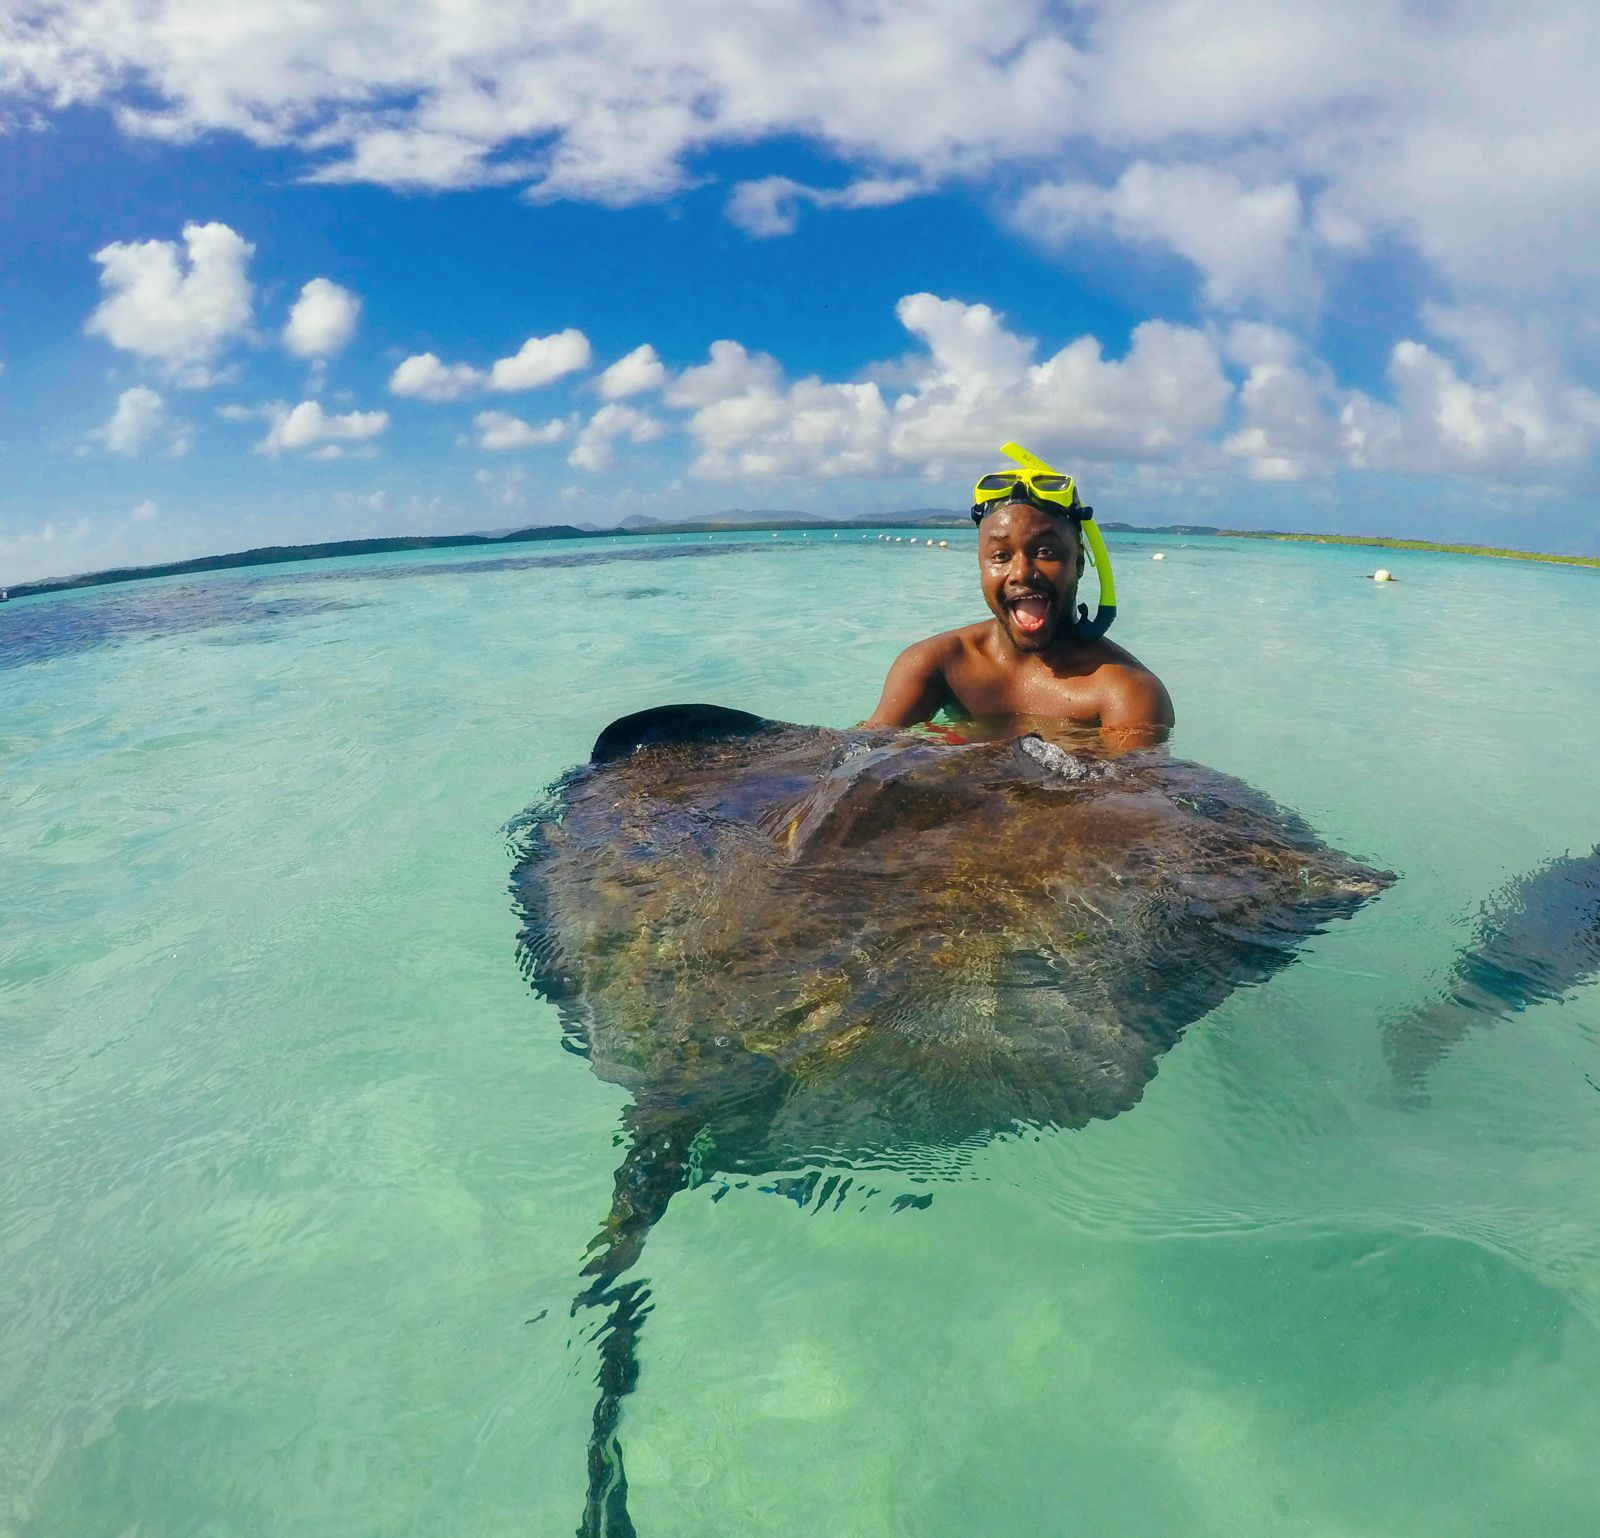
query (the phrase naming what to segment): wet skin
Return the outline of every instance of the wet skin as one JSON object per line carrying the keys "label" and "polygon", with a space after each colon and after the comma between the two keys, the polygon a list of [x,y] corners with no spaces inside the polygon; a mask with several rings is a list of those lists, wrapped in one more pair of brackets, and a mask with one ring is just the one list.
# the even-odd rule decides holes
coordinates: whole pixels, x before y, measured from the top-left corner
{"label": "wet skin", "polygon": [[1106,744],[1116,749],[1141,746],[1162,740],[1175,720],[1171,700],[1159,679],[1126,650],[1104,639],[1083,642],[1073,632],[1081,554],[1078,532],[1070,520],[1055,518],[1027,503],[1013,503],[987,515],[979,528],[978,551],[981,590],[994,618],[929,638],[906,649],[891,667],[880,702],[866,725],[904,727],[928,720],[943,707],[979,720],[1057,719],[1098,726]]}

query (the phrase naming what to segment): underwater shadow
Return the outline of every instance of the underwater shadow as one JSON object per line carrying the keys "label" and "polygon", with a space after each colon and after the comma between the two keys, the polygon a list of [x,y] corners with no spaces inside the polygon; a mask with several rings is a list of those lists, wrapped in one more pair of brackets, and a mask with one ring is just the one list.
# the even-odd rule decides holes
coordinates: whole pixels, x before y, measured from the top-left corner
{"label": "underwater shadow", "polygon": [[268,580],[273,584],[404,581],[424,577],[464,577],[543,569],[578,569],[614,564],[651,563],[674,560],[714,558],[761,550],[764,554],[808,552],[809,548],[789,545],[760,545],[752,542],[621,546],[612,549],[392,565],[358,564],[349,569],[327,568],[314,572],[275,572]]}
{"label": "underwater shadow", "polygon": [[273,622],[318,617],[362,606],[358,603],[324,598],[263,595],[254,582],[235,581],[128,587],[109,595],[67,597],[20,605],[13,614],[0,611],[0,670],[22,667],[133,640],[218,631],[238,631]]}

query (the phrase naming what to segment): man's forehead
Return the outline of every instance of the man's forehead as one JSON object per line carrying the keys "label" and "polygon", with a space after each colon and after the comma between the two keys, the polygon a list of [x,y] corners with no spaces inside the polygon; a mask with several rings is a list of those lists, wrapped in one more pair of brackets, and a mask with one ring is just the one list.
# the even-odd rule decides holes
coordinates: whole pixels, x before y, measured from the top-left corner
{"label": "man's forehead", "polygon": [[1013,502],[1004,505],[985,515],[979,526],[979,546],[996,539],[1036,533],[1050,533],[1069,539],[1073,532],[1073,521],[1063,516],[1053,516],[1028,502]]}

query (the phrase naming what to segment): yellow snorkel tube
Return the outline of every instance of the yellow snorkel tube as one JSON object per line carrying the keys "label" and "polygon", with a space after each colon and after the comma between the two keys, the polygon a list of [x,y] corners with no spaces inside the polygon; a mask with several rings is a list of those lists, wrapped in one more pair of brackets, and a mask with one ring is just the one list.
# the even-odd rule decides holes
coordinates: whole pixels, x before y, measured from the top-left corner
{"label": "yellow snorkel tube", "polygon": [[1097,611],[1091,620],[1086,605],[1080,605],[1073,632],[1077,639],[1090,640],[1103,636],[1117,614],[1112,563],[1099,530],[1093,520],[1093,508],[1081,503],[1073,478],[1057,471],[1016,443],[1005,443],[1001,450],[1019,466],[1017,471],[994,472],[980,477],[974,488],[973,521],[978,525],[987,513],[1007,503],[1023,500],[1047,512],[1063,514],[1076,522],[1087,544],[1090,561],[1100,577]]}

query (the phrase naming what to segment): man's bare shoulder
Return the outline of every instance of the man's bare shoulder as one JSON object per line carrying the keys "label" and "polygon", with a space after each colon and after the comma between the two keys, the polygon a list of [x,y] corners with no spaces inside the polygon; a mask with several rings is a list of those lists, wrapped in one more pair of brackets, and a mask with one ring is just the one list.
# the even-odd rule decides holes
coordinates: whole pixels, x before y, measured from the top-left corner
{"label": "man's bare shoulder", "polygon": [[1174,724],[1175,715],[1169,693],[1156,674],[1125,648],[1101,638],[1094,642],[1085,658],[1098,700],[1101,723],[1104,728],[1147,726],[1169,727]]}
{"label": "man's bare shoulder", "polygon": [[993,621],[984,620],[933,635],[906,648],[903,657],[916,656],[919,660],[941,666],[967,656],[980,649],[993,629]]}
{"label": "man's bare shoulder", "polygon": [[978,641],[986,627],[982,622],[935,635],[904,648],[890,668],[878,706],[865,724],[898,727],[929,719],[944,705],[962,702],[955,679],[968,670],[962,663],[977,650]]}

